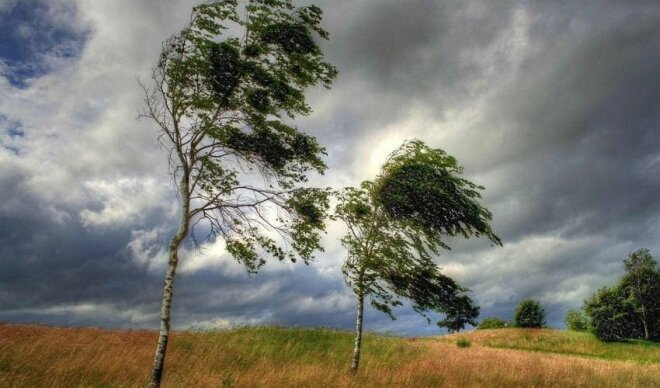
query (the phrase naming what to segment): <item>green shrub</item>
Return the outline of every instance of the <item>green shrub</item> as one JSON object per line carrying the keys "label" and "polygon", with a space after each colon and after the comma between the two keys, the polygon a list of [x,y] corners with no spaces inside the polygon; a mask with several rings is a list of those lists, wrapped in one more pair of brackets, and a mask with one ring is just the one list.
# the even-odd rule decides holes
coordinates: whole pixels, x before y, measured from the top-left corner
{"label": "green shrub", "polygon": [[457,346],[462,348],[469,347],[471,343],[470,342],[467,338],[459,338],[456,343]]}
{"label": "green shrub", "polygon": [[565,325],[569,330],[578,331],[587,331],[589,324],[588,319],[584,313],[580,310],[571,309],[567,311],[564,321]]}
{"label": "green shrub", "polygon": [[604,341],[623,341],[629,338],[639,338],[641,335],[640,324],[630,303],[627,303],[625,296],[618,287],[611,288],[607,287],[601,289],[594,295],[586,301],[584,309],[586,313],[590,318],[591,325],[591,329],[598,338]]}
{"label": "green shrub", "polygon": [[541,307],[538,301],[531,299],[523,299],[517,307],[514,314],[514,323],[517,327],[528,328],[539,328],[545,326],[545,312]]}
{"label": "green shrub", "polygon": [[505,321],[495,317],[487,317],[482,320],[477,326],[477,330],[494,329],[498,329],[507,327],[508,323]]}

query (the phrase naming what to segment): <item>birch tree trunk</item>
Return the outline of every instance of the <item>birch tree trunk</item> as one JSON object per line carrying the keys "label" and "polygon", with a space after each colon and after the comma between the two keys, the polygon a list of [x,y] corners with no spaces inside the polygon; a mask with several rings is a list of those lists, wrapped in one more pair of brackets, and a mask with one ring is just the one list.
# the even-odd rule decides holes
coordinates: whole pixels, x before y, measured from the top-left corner
{"label": "birch tree trunk", "polygon": [[156,388],[160,387],[164,366],[165,356],[168,343],[170,327],[170,314],[174,283],[178,261],[178,250],[181,243],[186,237],[188,233],[190,214],[190,196],[188,193],[188,180],[186,176],[181,180],[182,202],[182,214],[181,223],[176,234],[172,239],[169,248],[169,260],[164,283],[161,310],[161,314],[159,338],[154,360],[150,385],[151,388]]}
{"label": "birch tree trunk", "polygon": [[649,341],[649,333],[646,314],[646,310],[643,302],[641,290],[642,290],[640,275],[638,272],[637,276],[638,296],[639,304],[641,305],[642,321],[644,329],[645,339]]}
{"label": "birch tree trunk", "polygon": [[364,295],[361,290],[357,295],[357,307],[356,330],[356,335],[354,345],[354,351],[351,368],[352,372],[355,373],[357,372],[359,366],[361,347],[362,332],[363,318],[363,309]]}
{"label": "birch tree trunk", "polygon": [[642,306],[642,323],[643,323],[645,339],[648,340],[649,340],[649,333],[647,320],[646,316],[646,312],[644,306]]}

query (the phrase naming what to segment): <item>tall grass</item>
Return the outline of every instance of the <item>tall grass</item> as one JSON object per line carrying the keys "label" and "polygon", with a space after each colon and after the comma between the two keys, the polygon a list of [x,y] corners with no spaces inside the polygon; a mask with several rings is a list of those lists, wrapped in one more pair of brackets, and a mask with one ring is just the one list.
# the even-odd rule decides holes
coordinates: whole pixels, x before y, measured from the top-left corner
{"label": "tall grass", "polygon": [[[472,333],[460,335],[471,341],[472,346],[458,349],[454,340],[442,338],[406,339],[389,336],[367,334],[364,339],[364,351],[360,372],[354,376],[349,373],[352,342],[352,333],[324,329],[301,329],[262,327],[213,332],[173,332],[167,356],[164,387],[375,387],[490,386],[494,387],[535,386],[660,387],[660,364],[654,361],[646,364],[605,360],[507,349],[491,349]],[[147,385],[157,333],[145,331],[111,331],[87,328],[75,329],[17,325],[0,325],[0,387],[141,387]]]}

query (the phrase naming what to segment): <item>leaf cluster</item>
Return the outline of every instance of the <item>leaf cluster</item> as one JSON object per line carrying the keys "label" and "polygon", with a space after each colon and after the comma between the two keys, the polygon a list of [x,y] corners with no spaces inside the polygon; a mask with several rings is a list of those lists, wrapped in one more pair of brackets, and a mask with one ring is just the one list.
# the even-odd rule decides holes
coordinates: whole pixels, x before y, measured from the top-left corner
{"label": "leaf cluster", "polygon": [[473,236],[485,236],[494,244],[501,245],[501,240],[493,232],[489,224],[493,214],[478,203],[483,187],[475,184],[462,177],[463,169],[458,165],[457,160],[440,149],[432,149],[419,140],[412,140],[405,143],[392,154],[384,166],[379,181],[377,196],[384,209],[392,219],[399,221],[417,229],[430,241],[440,241],[442,235],[453,236],[460,235],[466,238]]}
{"label": "leaf cluster", "polygon": [[566,326],[569,330],[578,331],[584,331],[588,330],[589,326],[590,326],[589,321],[586,315],[582,311],[572,309],[566,312],[564,322]]}
{"label": "leaf cluster", "polygon": [[642,248],[630,254],[624,261],[626,272],[616,285],[612,287],[604,287],[591,297],[585,301],[584,310],[590,319],[591,329],[599,338],[605,341],[622,341],[627,339],[644,338],[644,322],[646,322],[650,340],[660,340],[660,270],[648,249]]}
{"label": "leaf cluster", "polygon": [[323,173],[326,167],[322,159],[325,151],[315,138],[300,131],[293,124],[293,118],[311,113],[303,95],[306,88],[318,85],[328,88],[338,72],[333,66],[325,62],[317,39],[327,39],[329,34],[320,27],[322,12],[317,6],[294,7],[291,0],[255,0],[241,5],[237,0],[222,0],[194,6],[188,26],[165,42],[158,62],[152,73],[154,88],[145,88],[147,109],[144,115],[156,121],[161,129],[161,143],[170,149],[170,165],[174,181],[183,202],[184,216],[196,228],[208,231],[208,238],[222,237],[227,242],[227,250],[253,273],[264,263],[262,252],[279,259],[311,259],[313,251],[320,249],[319,235],[328,206],[327,190],[298,189],[311,172]]}
{"label": "leaf cluster", "polygon": [[409,299],[414,310],[430,320],[429,312],[441,312],[446,318],[437,323],[453,332],[463,329],[466,324],[474,324],[480,310],[466,294],[469,290],[441,273],[433,259],[441,248],[450,249],[441,238],[446,235],[487,236],[493,243],[502,244],[488,223],[492,215],[477,203],[480,187],[459,176],[462,171],[455,159],[438,149],[430,149],[422,141],[414,140],[405,143],[392,154],[375,180],[363,182],[359,188],[346,188],[337,194],[338,202],[333,216],[346,224],[348,232],[341,241],[349,253],[343,269],[347,282],[357,294],[370,297],[372,306],[394,318],[392,308],[402,304],[401,299]]}
{"label": "leaf cluster", "polygon": [[518,327],[527,328],[539,328],[544,327],[546,315],[545,310],[543,309],[538,301],[531,299],[524,299],[519,303],[514,312],[514,325]]}
{"label": "leaf cluster", "polygon": [[584,309],[585,313],[589,316],[591,324],[591,329],[598,338],[604,341],[622,341],[628,338],[639,338],[642,334],[641,328],[638,324],[633,310],[631,305],[625,302],[625,297],[617,287],[605,287],[598,290],[598,292],[585,301]]}

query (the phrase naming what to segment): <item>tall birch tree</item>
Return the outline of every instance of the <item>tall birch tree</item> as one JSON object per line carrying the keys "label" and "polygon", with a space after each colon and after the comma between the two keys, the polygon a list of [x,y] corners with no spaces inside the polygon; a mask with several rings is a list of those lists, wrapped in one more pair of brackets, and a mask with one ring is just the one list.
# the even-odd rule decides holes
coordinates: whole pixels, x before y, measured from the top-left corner
{"label": "tall birch tree", "polygon": [[432,149],[419,140],[407,141],[391,154],[375,181],[364,181],[359,188],[347,187],[337,194],[338,202],[333,217],[344,222],[348,231],[341,241],[349,253],[342,269],[347,283],[356,295],[357,312],[354,348],[351,368],[355,373],[359,368],[363,327],[364,302],[367,297],[373,307],[394,319],[393,308],[402,305],[402,299],[409,300],[414,310],[424,316],[430,324],[432,313],[442,313],[446,318],[436,323],[455,332],[470,324],[475,325],[479,310],[467,294],[469,290],[441,273],[434,259],[441,249],[451,249],[442,239],[446,236],[484,236],[494,244],[501,245],[501,241],[493,232],[488,222],[492,218],[491,213],[477,202],[482,188],[461,177],[462,170],[455,159],[439,149]]}
{"label": "tall birch tree", "polygon": [[179,249],[188,236],[196,236],[195,229],[208,235],[209,239],[223,238],[228,253],[245,266],[249,272],[256,272],[265,262],[267,257],[294,261],[299,258],[307,263],[318,248],[328,204],[327,191],[301,187],[310,172],[323,173],[326,167],[321,158],[325,152],[315,138],[300,131],[292,124],[296,116],[310,113],[304,94],[305,89],[315,85],[330,86],[337,73],[335,68],[324,60],[317,40],[328,38],[328,33],[320,27],[322,12],[317,6],[294,7],[291,0],[254,0],[240,4],[235,0],[222,0],[193,7],[189,24],[165,42],[149,85],[144,85],[146,108],[143,116],[153,120],[160,129],[160,141],[170,152],[169,167],[181,205],[179,226],[169,245],[169,258],[163,290],[159,338],[152,371],[151,387],[159,387],[162,377],[170,327],[170,314]]}
{"label": "tall birch tree", "polygon": [[641,248],[630,254],[624,262],[626,273],[622,279],[619,286],[626,298],[626,302],[632,307],[643,328],[643,338],[647,340],[652,339],[658,340],[658,332],[660,328],[660,270],[656,269],[657,264],[647,248]]}

